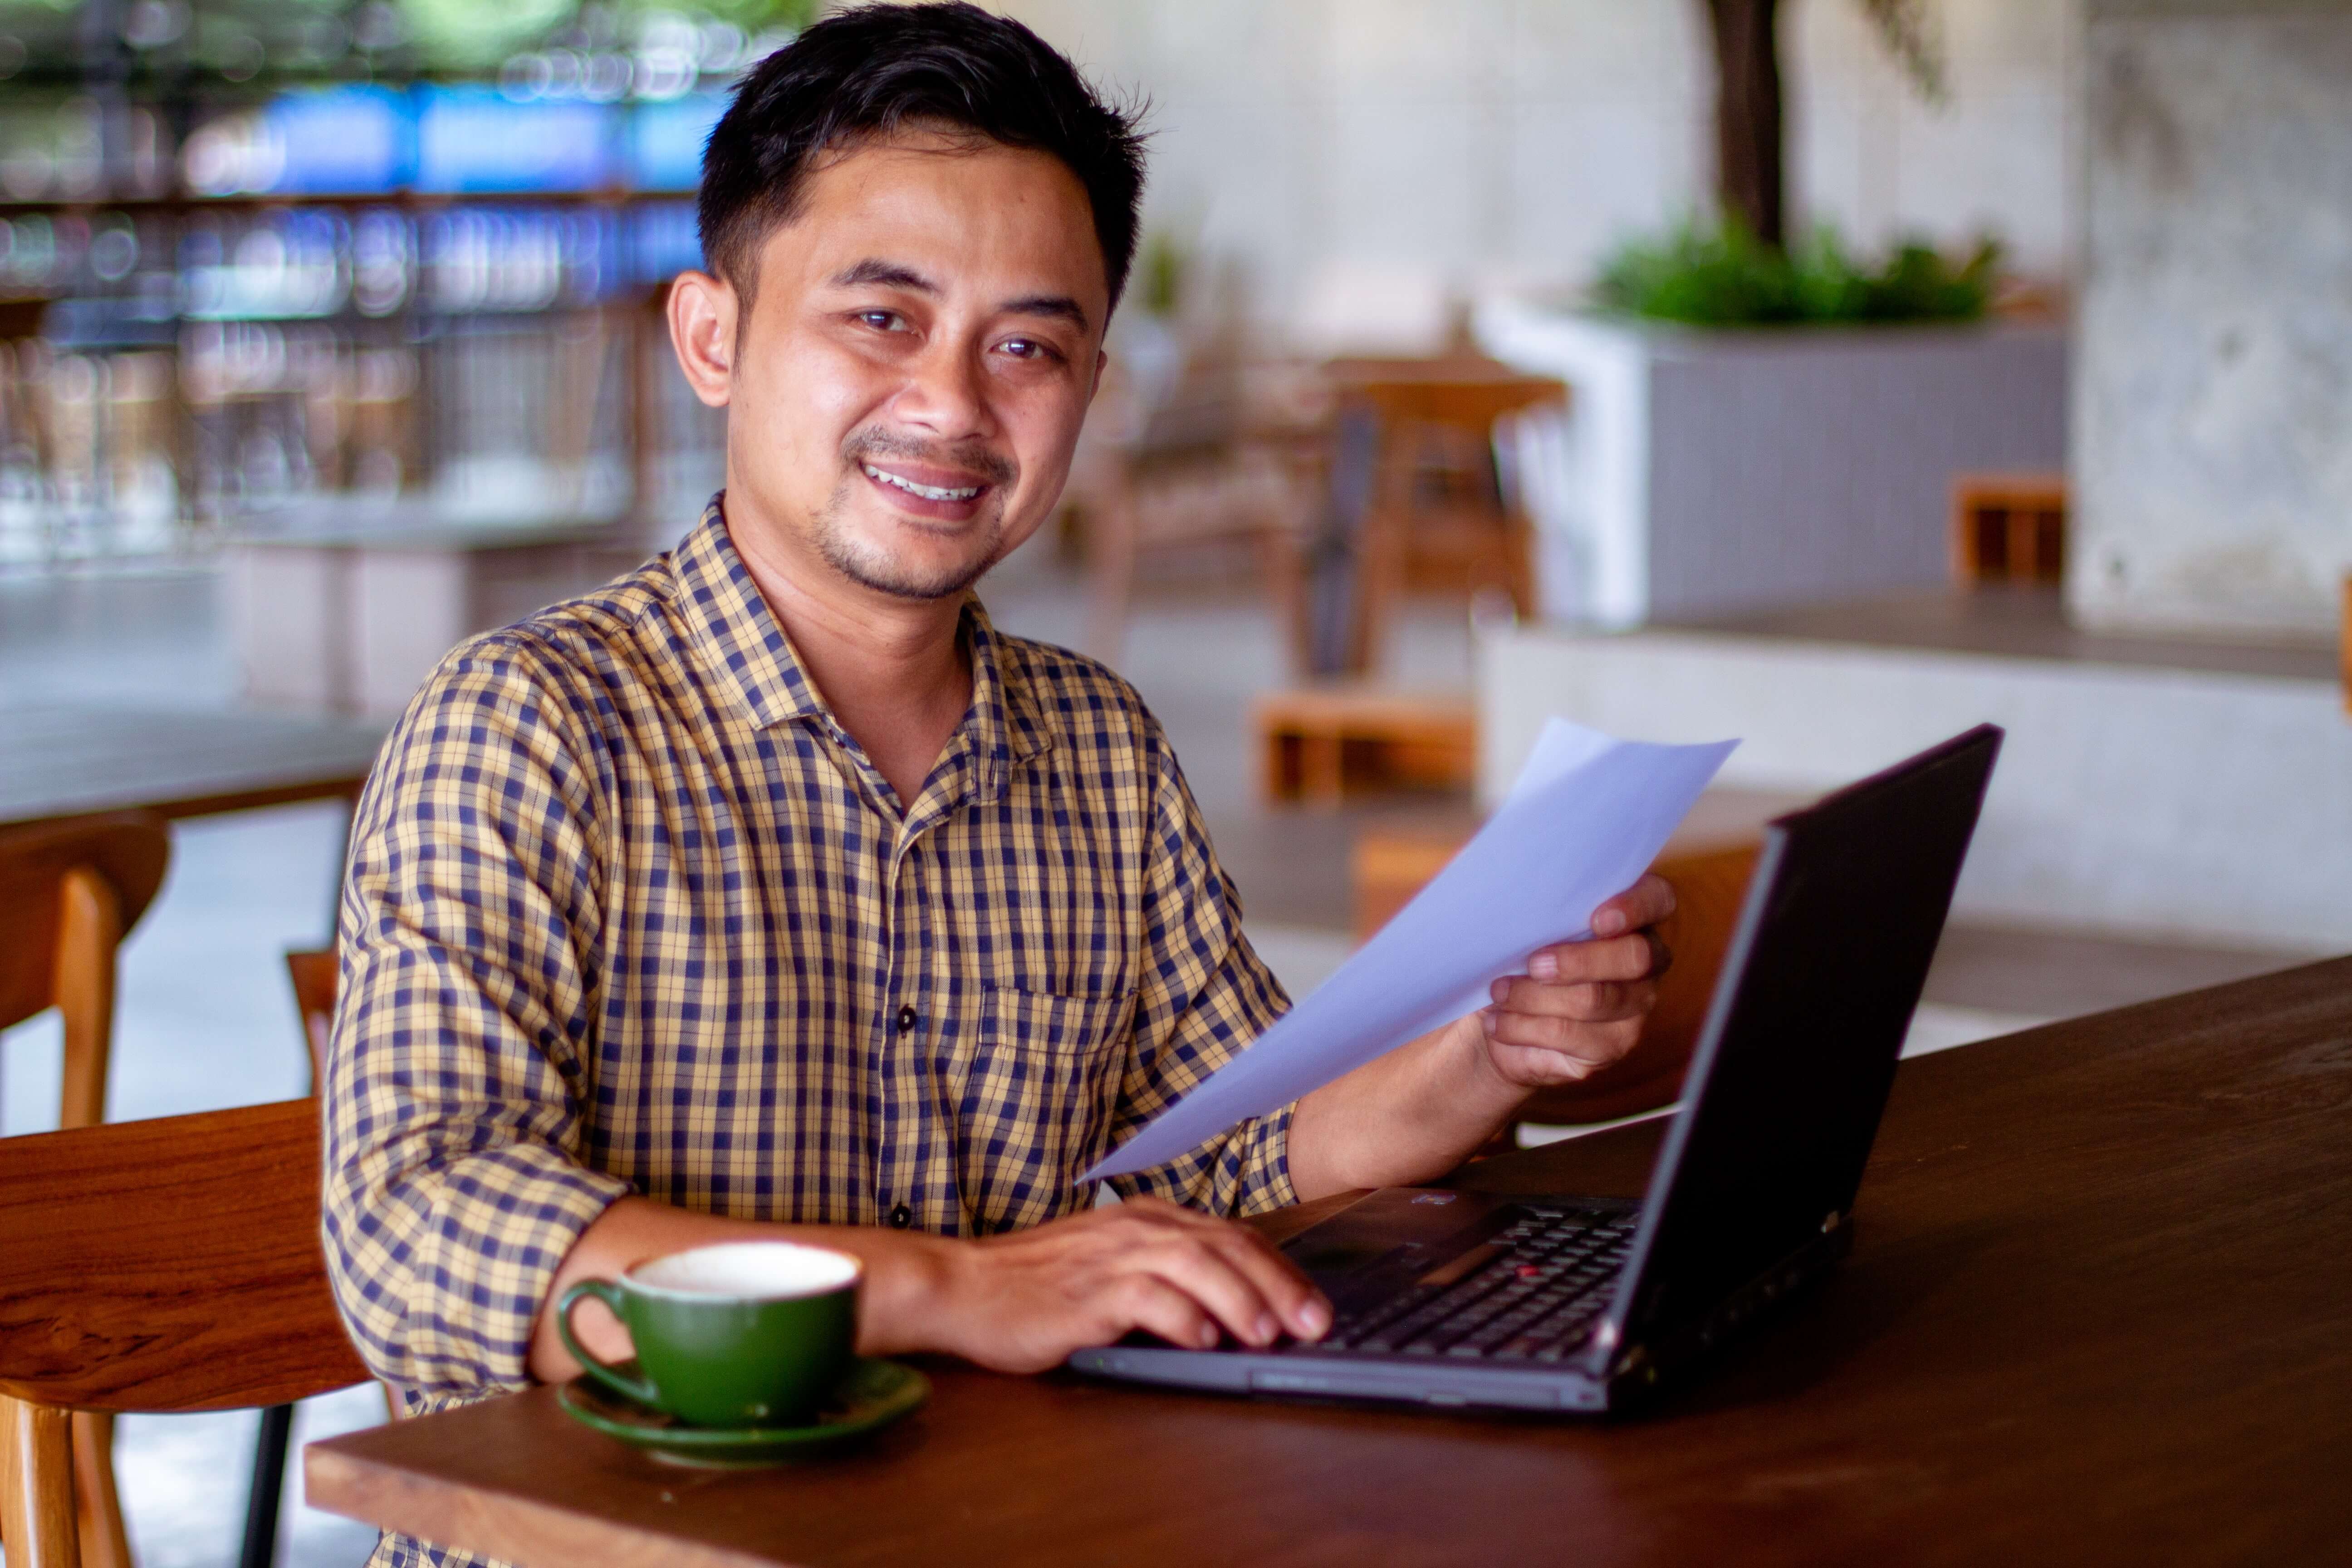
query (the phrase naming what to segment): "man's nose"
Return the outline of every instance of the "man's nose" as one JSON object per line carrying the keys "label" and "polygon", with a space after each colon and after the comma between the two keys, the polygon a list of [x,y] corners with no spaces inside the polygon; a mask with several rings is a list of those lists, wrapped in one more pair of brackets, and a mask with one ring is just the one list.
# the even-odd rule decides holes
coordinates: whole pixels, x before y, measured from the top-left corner
{"label": "man's nose", "polygon": [[936,342],[914,362],[908,383],[893,401],[892,412],[902,423],[921,427],[942,440],[956,440],[994,434],[980,352],[967,345],[945,340]]}

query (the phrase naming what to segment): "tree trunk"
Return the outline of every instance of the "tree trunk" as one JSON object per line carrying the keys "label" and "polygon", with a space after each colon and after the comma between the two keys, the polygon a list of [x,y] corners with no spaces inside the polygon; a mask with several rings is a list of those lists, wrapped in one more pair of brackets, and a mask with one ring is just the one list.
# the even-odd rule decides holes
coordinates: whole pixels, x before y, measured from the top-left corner
{"label": "tree trunk", "polygon": [[1777,43],[1778,0],[1706,0],[1717,64],[1717,134],[1718,194],[1726,213],[1741,223],[1759,239],[1778,248],[1784,241],[1781,84]]}

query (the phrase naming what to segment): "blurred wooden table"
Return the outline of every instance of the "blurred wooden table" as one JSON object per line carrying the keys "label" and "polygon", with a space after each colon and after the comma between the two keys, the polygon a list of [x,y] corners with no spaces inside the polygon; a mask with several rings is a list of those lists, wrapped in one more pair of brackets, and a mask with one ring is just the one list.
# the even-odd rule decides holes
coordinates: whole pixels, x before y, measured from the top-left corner
{"label": "blurred wooden table", "polygon": [[0,709],[0,827],[124,809],[147,809],[173,819],[307,800],[355,798],[369,773],[387,725],[235,710],[162,710],[79,707]]}
{"label": "blurred wooden table", "polygon": [[[932,1364],[933,1403],[866,1448],[778,1470],[723,1473],[667,1468],[569,1422],[545,1388],[310,1446],[305,1465],[313,1505],[526,1564],[1204,1563],[1746,1563],[1786,1564],[2335,1561],[2352,1522],[2352,980],[2348,958],[2051,1026],[1904,1064],[1860,1205],[1858,1249],[1843,1271],[1646,1419],[1606,1425],[1239,1401]],[[1462,1182],[1501,1190],[1639,1193],[1661,1128],[1654,1123],[1481,1163]],[[1337,1205],[1330,1201],[1266,1221],[1278,1234]]]}

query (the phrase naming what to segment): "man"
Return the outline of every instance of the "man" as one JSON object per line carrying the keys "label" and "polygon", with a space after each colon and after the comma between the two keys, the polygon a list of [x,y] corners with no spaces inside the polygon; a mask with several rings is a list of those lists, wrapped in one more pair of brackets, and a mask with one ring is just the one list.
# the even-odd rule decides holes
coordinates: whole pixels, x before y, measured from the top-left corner
{"label": "man", "polygon": [[[327,1091],[326,1240],[339,1298],[362,1354],[418,1408],[575,1372],[544,1308],[569,1282],[709,1240],[796,1236],[864,1258],[862,1352],[941,1351],[1024,1372],[1140,1327],[1181,1344],[1319,1336],[1329,1310],[1297,1271],[1228,1217],[1343,1189],[1435,1178],[1480,1145],[1534,1087],[1577,1079],[1628,1050],[1652,998],[1653,924],[1672,904],[1654,878],[1603,907],[1593,941],[1539,952],[1476,1014],[1117,1188],[1127,1202],[1097,1210],[1076,1174],[1266,1029],[1287,1003],[1254,952],[1166,740],[1131,689],[1098,664],[996,632],[966,590],[1050,514],[1104,363],[1102,334],[1132,258],[1142,163],[1135,131],[1028,30],[962,5],[858,9],[821,23],[753,70],[709,143],[699,218],[709,270],[682,275],[667,306],[678,362],[700,398],[728,410],[727,489],[677,549],[602,591],[465,644],[442,662],[392,736],[360,810],[341,917],[344,983]],[[592,1349],[625,1355],[625,1331],[583,1312]]]}

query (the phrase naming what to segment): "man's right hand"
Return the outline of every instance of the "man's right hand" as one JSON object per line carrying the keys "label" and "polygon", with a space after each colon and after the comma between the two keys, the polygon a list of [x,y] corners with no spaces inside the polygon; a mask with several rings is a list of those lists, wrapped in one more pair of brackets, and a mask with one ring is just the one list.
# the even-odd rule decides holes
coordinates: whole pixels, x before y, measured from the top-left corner
{"label": "man's right hand", "polygon": [[1224,1331],[1252,1348],[1271,1344],[1285,1331],[1303,1340],[1318,1340],[1331,1323],[1330,1305],[1296,1266],[1249,1228],[1145,1195],[1023,1231],[954,1246],[941,1281],[940,1315],[922,1337],[937,1347],[1000,1371],[1024,1373],[1051,1369],[1076,1350],[1111,1342],[1137,1328],[1180,1346],[1211,1348]]}
{"label": "man's right hand", "polygon": [[[721,1241],[789,1239],[854,1253],[867,1265],[861,1298],[858,1350],[868,1355],[946,1351],[995,1370],[1027,1373],[1054,1367],[1076,1349],[1112,1342],[1133,1329],[1147,1330],[1180,1346],[1213,1346],[1222,1329],[1253,1348],[1270,1344],[1283,1332],[1318,1340],[1331,1324],[1330,1305],[1294,1265],[1249,1228],[1147,1195],[985,1240],[956,1240],[876,1226],[777,1226],[692,1213],[638,1197],[623,1198],[583,1232],[560,1268],[548,1293],[551,1302],[581,1278],[614,1278],[642,1259]],[[612,1361],[632,1354],[626,1330],[599,1304],[583,1303],[575,1326],[589,1350]],[[558,1382],[579,1372],[543,1307],[530,1352],[530,1371],[542,1381]]]}

